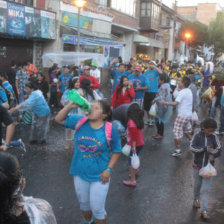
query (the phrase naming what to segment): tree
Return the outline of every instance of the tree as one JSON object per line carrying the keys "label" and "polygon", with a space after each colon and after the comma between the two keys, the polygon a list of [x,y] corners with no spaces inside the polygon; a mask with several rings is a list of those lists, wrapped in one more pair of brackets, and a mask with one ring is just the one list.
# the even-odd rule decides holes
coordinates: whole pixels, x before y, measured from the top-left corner
{"label": "tree", "polygon": [[191,38],[188,41],[188,45],[190,45],[192,47],[198,47],[199,45],[201,46],[204,44],[209,44],[208,28],[209,27],[199,22],[194,22],[186,21],[182,26],[179,33],[179,38],[184,41],[186,41],[185,35],[186,33],[190,33],[191,34]]}
{"label": "tree", "polygon": [[221,52],[224,52],[224,12],[222,11],[223,12],[218,12],[215,20],[212,21],[209,25],[208,31],[209,43],[214,45],[214,51],[216,55]]}

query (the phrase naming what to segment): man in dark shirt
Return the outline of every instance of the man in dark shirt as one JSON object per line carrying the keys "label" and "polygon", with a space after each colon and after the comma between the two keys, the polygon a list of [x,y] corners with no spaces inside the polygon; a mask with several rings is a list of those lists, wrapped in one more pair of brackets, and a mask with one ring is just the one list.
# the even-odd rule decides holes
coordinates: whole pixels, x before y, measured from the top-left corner
{"label": "man in dark shirt", "polygon": [[[13,136],[15,127],[12,119],[10,115],[5,108],[0,105],[0,150],[6,151],[9,147],[12,137]],[[2,145],[2,122],[6,127],[6,134],[5,143],[6,144]]]}
{"label": "man in dark shirt", "polygon": [[11,63],[11,67],[8,69],[7,74],[9,83],[14,87],[15,87],[16,73],[16,64],[13,60]]}
{"label": "man in dark shirt", "polygon": [[11,66],[8,70],[7,73],[9,83],[12,85],[14,92],[17,98],[18,98],[18,95],[17,94],[15,80],[16,82],[16,74],[17,70],[16,68],[17,66],[15,61],[13,61],[11,62]]}

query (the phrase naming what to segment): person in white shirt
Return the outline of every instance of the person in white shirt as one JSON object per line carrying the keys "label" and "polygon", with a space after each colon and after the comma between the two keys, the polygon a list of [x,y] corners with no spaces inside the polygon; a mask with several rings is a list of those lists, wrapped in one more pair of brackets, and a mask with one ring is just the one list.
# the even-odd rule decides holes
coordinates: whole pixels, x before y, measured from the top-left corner
{"label": "person in white shirt", "polygon": [[177,156],[181,155],[181,148],[180,150],[181,139],[181,137],[182,139],[184,132],[190,141],[192,138],[191,133],[192,131],[191,126],[192,112],[193,96],[191,90],[187,88],[190,84],[190,79],[187,77],[183,77],[181,81],[179,83],[179,88],[180,90],[175,100],[175,102],[172,102],[160,101],[161,104],[172,106],[177,106],[178,108],[178,113],[175,121],[174,128],[173,133],[174,131],[174,138],[176,149],[172,156]]}
{"label": "person in white shirt", "polygon": [[97,68],[98,66],[96,62],[93,62],[91,65],[90,75],[95,77],[98,81],[100,84],[101,78],[101,73],[99,69]]}

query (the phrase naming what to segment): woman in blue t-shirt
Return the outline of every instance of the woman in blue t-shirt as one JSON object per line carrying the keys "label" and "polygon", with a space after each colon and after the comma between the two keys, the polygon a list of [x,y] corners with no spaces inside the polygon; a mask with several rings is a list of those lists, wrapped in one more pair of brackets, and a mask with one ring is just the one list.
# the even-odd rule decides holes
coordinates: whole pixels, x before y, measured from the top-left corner
{"label": "woman in blue t-shirt", "polygon": [[91,112],[85,122],[82,123],[83,120],[83,116],[75,115],[69,115],[70,111],[78,106],[71,102],[60,111],[55,118],[56,122],[62,125],[66,128],[71,128],[76,130],[75,137],[74,136],[75,150],[70,169],[70,174],[74,176],[74,183],[76,192],[85,223],[94,223],[93,216],[95,219],[95,224],[102,224],[106,223],[106,218],[105,203],[109,187],[109,183],[112,171],[120,155],[121,149],[121,143],[118,131],[107,122],[111,117],[111,110],[109,105],[102,100],[92,103]]}

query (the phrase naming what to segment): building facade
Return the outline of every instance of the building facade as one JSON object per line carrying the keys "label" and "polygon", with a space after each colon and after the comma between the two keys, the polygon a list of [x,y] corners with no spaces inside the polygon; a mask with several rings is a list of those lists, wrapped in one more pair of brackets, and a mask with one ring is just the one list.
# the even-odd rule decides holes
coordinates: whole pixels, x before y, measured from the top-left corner
{"label": "building facade", "polygon": [[55,33],[55,26],[56,22],[55,17],[55,13],[50,11],[46,10],[45,4],[45,0],[16,0],[14,1],[0,1],[0,65],[0,69],[4,71],[9,67],[12,60],[16,61],[17,63],[21,63],[25,61],[29,61],[35,63],[38,68],[42,68],[42,59],[43,47],[56,38]]}
{"label": "building facade", "polygon": [[178,14],[179,14],[186,19],[193,22],[197,21],[203,24],[208,25],[209,25],[211,21],[215,19],[218,11],[222,10],[222,7],[217,3],[198,3],[198,5],[196,6],[190,6],[178,7],[177,10]]}

